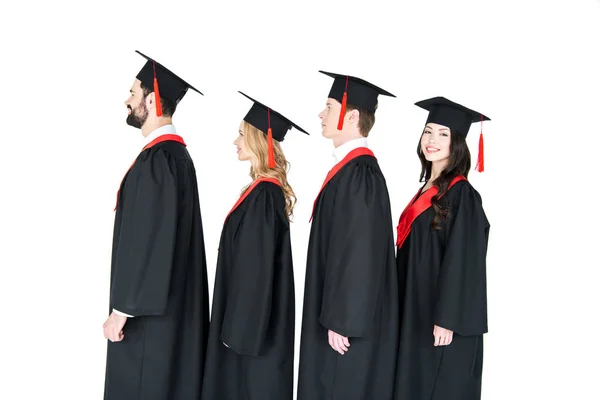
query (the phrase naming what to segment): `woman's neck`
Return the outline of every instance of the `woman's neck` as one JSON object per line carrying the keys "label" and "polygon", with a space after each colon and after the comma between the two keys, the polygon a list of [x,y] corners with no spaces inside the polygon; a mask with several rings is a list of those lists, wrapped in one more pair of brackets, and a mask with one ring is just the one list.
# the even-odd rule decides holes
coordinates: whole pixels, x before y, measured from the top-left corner
{"label": "woman's neck", "polygon": [[433,182],[434,181],[439,177],[446,166],[447,164],[447,160],[441,160],[432,163],[431,174],[429,181]]}
{"label": "woman's neck", "polygon": [[255,179],[259,177],[258,176],[255,171],[257,170],[258,160],[256,156],[254,156],[250,159],[251,167],[253,170],[255,175]]}
{"label": "woman's neck", "polygon": [[256,168],[253,167],[253,174],[254,176],[253,181],[255,181],[261,179],[267,178],[267,176],[265,176],[256,172]]}

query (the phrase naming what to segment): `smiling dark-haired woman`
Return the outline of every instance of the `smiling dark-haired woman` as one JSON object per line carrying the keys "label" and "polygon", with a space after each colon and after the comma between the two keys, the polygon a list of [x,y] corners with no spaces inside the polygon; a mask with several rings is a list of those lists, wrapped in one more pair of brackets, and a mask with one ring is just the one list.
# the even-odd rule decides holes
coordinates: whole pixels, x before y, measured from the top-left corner
{"label": "smiling dark-haired woman", "polygon": [[[471,164],[471,156],[465,139],[472,123],[490,119],[483,115],[442,97],[436,97],[415,104],[430,111],[416,151],[422,165],[421,180],[425,182],[403,212],[398,225],[397,260],[401,322],[400,346],[395,393],[395,400],[474,400],[480,398],[483,355],[483,334],[487,332],[486,258],[489,227],[480,196],[467,179]],[[477,169],[483,171],[483,160],[481,152]]]}

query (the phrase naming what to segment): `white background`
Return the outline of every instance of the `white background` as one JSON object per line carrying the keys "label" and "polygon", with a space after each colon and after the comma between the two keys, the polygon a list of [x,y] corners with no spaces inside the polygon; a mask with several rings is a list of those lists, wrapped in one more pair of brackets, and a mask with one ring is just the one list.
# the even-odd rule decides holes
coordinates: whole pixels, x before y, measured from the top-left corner
{"label": "white background", "polygon": [[[138,49],[167,66],[206,95],[188,92],[175,114],[175,126],[187,142],[198,171],[211,295],[221,226],[241,187],[248,182],[249,165],[237,161],[233,142],[240,121],[252,104],[236,91],[241,90],[294,120],[313,135],[290,131],[282,146],[292,166],[289,178],[299,199],[292,233],[296,286],[297,332],[300,328],[310,209],[332,161],[332,143],[321,137],[318,117],[333,80],[316,72],[320,69],[362,77],[395,94],[397,98],[382,97],[369,141],[387,178],[396,224],[401,211],[417,189],[420,168],[415,149],[427,113],[412,103],[439,94],[488,115],[493,121],[485,123],[486,172],[471,172],[470,180],[481,193],[491,226],[488,260],[489,332],[486,336],[482,399],[597,399],[599,325],[596,294],[598,225],[597,174],[593,160],[598,154],[600,2],[589,0],[421,1],[372,2],[192,2],[141,1],[63,2],[22,1],[3,7],[0,26],[2,45],[0,68],[1,156],[1,256],[0,299],[2,305],[0,399],[97,399],[102,398],[106,347],[101,328],[107,315],[114,198],[121,178],[143,145],[140,131],[125,125],[127,93],[144,60],[133,51]],[[479,128],[476,123],[467,138],[475,161]]]}

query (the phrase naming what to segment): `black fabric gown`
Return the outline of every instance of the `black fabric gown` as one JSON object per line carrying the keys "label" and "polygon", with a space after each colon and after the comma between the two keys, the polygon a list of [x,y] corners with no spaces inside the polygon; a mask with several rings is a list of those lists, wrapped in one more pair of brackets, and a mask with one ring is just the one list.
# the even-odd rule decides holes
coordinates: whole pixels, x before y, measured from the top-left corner
{"label": "black fabric gown", "polygon": [[293,378],[295,311],[295,294],[289,223],[285,213],[285,199],[282,189],[276,184],[269,182],[259,182],[227,218],[221,236],[215,281],[211,321],[202,400],[284,400],[293,398]]}
{"label": "black fabric gown", "polygon": [[[333,176],[320,193],[315,206],[308,251],[301,339],[298,393],[298,400],[363,400],[367,399],[388,400],[393,396],[399,329],[397,284],[390,202],[385,179],[375,158],[369,155],[361,155],[349,161]],[[338,353],[328,344],[328,329],[349,338],[350,346],[344,356]]]}
{"label": "black fabric gown", "polygon": [[[483,209],[481,197],[468,181],[462,180],[451,187],[444,197],[450,205],[450,217],[441,230],[432,230],[432,222],[436,212],[431,206],[414,220],[409,235],[397,252],[397,261],[401,306],[401,324],[400,345],[396,385],[396,400],[480,400],[483,356],[483,334],[487,332],[486,275],[486,259],[489,224]],[[454,331],[451,345],[434,347],[433,325]]]}
{"label": "black fabric gown", "polygon": [[124,327],[124,339],[120,342],[108,342],[104,400],[187,400],[200,398],[208,329],[208,290],[203,233],[195,169],[191,158],[184,145],[174,141],[165,141],[141,152],[121,184],[115,218],[112,259],[110,307],[131,315]]}

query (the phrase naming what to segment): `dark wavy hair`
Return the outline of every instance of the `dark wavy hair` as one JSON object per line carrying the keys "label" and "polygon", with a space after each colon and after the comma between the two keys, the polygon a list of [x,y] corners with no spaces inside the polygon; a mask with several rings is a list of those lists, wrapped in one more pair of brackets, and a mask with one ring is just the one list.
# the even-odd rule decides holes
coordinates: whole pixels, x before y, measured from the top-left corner
{"label": "dark wavy hair", "polygon": [[[441,229],[442,225],[450,216],[450,207],[444,197],[448,189],[450,182],[457,176],[461,175],[467,178],[471,165],[471,155],[466,142],[466,135],[450,131],[450,153],[446,167],[442,171],[439,177],[431,183],[438,189],[438,193],[432,198],[431,202],[436,214],[432,224],[433,229]],[[417,152],[422,167],[419,182],[426,182],[431,176],[432,162],[427,161],[421,149],[421,141],[424,131],[424,129],[418,143]]]}

